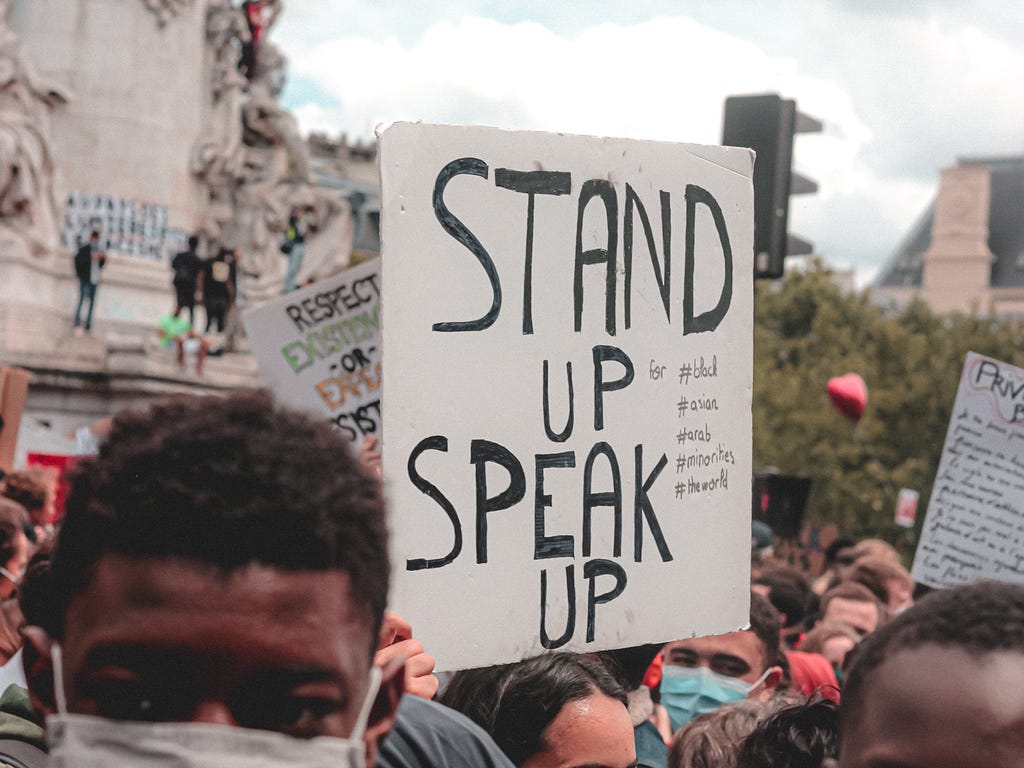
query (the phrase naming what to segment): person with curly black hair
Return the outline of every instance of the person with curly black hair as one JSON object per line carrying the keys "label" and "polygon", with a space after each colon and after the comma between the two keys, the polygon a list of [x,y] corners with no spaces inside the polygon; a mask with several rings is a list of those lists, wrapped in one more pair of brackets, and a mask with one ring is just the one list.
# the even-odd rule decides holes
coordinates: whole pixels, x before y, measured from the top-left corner
{"label": "person with curly black hair", "polygon": [[869,768],[884,766],[926,766],[930,768],[1019,768],[1024,765],[1024,585],[980,582],[971,585],[932,592],[857,646],[850,661],[840,715],[840,768]]}
{"label": "person with curly black hair", "polygon": [[779,710],[760,721],[742,743],[737,756],[737,768],[821,768],[825,760],[836,757],[838,742],[838,704],[827,699],[812,699]]}
{"label": "person with curly black hair", "polygon": [[47,714],[51,760],[61,765],[234,765],[371,766],[378,741],[389,730],[403,686],[401,661],[380,672],[373,664],[388,588],[388,558],[384,507],[378,483],[360,470],[344,439],[327,424],[278,406],[267,393],[244,393],[226,397],[184,398],[116,416],[98,457],[80,460],[73,473],[63,526],[52,555],[48,625],[25,628],[33,656],[28,681],[34,704]]}

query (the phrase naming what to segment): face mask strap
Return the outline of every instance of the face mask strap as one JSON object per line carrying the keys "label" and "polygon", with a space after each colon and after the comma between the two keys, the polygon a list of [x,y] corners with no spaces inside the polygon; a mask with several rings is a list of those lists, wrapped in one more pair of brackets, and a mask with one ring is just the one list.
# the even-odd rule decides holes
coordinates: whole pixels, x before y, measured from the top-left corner
{"label": "face mask strap", "polygon": [[762,675],[757,680],[750,684],[748,691],[748,696],[764,683],[775,668],[774,666],[765,669]]}
{"label": "face mask strap", "polygon": [[369,717],[379,691],[382,677],[382,670],[378,667],[374,665],[371,669],[369,676],[369,686],[353,730],[350,739],[362,739],[366,729]]}
{"label": "face mask strap", "polygon": [[60,715],[64,715],[68,714],[64,682],[62,656],[62,650],[61,645],[57,642],[53,642],[50,649],[54,680],[54,693],[57,710]]}

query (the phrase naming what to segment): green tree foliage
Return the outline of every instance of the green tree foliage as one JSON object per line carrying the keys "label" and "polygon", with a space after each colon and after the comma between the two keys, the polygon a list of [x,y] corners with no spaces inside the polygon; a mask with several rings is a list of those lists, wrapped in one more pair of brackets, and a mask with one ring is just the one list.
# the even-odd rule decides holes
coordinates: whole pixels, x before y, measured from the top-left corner
{"label": "green tree foliage", "polygon": [[[834,285],[829,272],[818,264],[805,272],[791,274],[779,283],[758,282],[755,292],[753,426],[754,468],[775,467],[780,473],[813,478],[807,520],[836,523],[843,534],[857,538],[877,536],[899,544],[901,531],[893,525],[893,517],[899,488],[919,490],[918,528],[927,505],[966,353],[971,350],[1024,367],[1024,324],[987,315],[935,315],[919,300],[900,310],[884,310],[867,293],[845,294]],[[858,425],[844,418],[832,407],[826,391],[828,379],[851,372],[860,374],[868,386],[869,403]]]}

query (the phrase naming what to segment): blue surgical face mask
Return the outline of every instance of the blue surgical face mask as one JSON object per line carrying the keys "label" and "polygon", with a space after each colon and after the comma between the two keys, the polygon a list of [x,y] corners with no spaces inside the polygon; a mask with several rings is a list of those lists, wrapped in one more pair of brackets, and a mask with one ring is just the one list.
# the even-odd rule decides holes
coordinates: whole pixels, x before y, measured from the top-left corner
{"label": "blue surgical face mask", "polygon": [[706,667],[686,667],[667,665],[663,668],[663,676],[660,684],[661,704],[667,709],[673,732],[684,726],[695,717],[729,703],[744,699],[767,678],[770,668],[754,683],[748,683],[740,679],[719,674]]}

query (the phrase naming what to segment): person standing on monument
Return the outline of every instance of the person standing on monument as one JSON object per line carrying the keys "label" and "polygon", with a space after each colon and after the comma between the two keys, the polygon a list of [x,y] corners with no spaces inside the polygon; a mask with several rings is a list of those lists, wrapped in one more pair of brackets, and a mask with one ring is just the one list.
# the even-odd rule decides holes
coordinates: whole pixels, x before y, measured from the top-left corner
{"label": "person standing on monument", "polygon": [[[79,247],[74,258],[75,271],[79,281],[79,298],[75,313],[74,326],[76,336],[80,336],[91,331],[91,323],[95,300],[96,291],[100,280],[100,274],[106,263],[106,254],[98,249],[100,235],[99,231],[94,229],[90,234],[88,241]],[[85,314],[83,331],[82,311],[83,305],[88,300],[88,307]]]}
{"label": "person standing on monument", "polygon": [[283,292],[288,294],[297,288],[297,277],[303,262],[305,251],[305,239],[307,232],[306,208],[292,208],[281,249],[288,259],[288,263]]}
{"label": "person standing on monument", "polygon": [[173,317],[178,317],[183,309],[188,309],[190,324],[194,326],[195,297],[199,273],[202,266],[202,261],[197,253],[199,238],[195,234],[188,238],[188,250],[176,254],[171,263],[173,274],[173,284],[176,294],[176,305]]}
{"label": "person standing on monument", "polygon": [[201,277],[203,301],[207,319],[205,330],[208,334],[215,323],[217,333],[223,333],[227,311],[234,302],[236,285],[236,267],[234,250],[227,248],[220,248],[216,256],[203,262]]}

